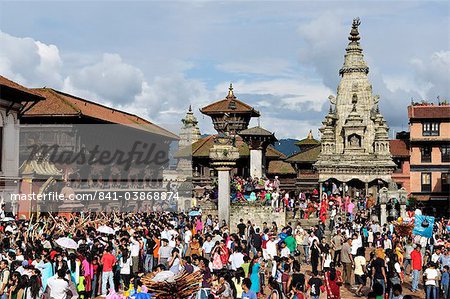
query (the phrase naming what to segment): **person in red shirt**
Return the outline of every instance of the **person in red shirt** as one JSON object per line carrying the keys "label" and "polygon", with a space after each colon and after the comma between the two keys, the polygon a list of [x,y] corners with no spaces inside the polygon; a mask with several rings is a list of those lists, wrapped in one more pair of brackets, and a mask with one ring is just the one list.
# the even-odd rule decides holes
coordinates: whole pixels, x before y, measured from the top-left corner
{"label": "person in red shirt", "polygon": [[109,280],[109,285],[110,289],[114,289],[113,271],[113,267],[116,263],[117,262],[116,258],[111,252],[111,248],[107,247],[101,259],[101,264],[103,265],[102,278],[102,295],[106,297],[107,291],[107,283]]}
{"label": "person in red shirt", "polygon": [[412,287],[411,291],[414,292],[418,290],[418,286],[420,277],[420,273],[422,269],[422,256],[420,251],[422,247],[418,244],[411,254],[412,266]]}

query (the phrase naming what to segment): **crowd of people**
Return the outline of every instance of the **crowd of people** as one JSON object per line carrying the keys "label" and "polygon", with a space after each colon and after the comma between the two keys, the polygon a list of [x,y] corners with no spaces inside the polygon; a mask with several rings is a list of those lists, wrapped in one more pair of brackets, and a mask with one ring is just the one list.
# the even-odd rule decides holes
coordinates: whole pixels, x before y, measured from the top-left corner
{"label": "crowd of people", "polygon": [[[315,212],[319,219],[314,227],[302,227],[301,222],[277,223],[263,223],[260,228],[246,218],[232,227],[210,215],[189,216],[189,214],[168,212],[136,213],[78,213],[62,216],[43,214],[28,220],[12,218],[2,213],[0,225],[0,298],[26,299],[47,298],[93,298],[107,295],[111,290],[128,295],[132,290],[145,289],[140,278],[149,272],[155,281],[163,280],[185,271],[191,273],[197,271],[202,273],[201,290],[192,298],[268,298],[272,299],[291,298],[296,299],[325,297],[339,299],[344,288],[355,296],[366,296],[370,298],[407,299],[409,295],[402,295],[411,281],[409,293],[415,295],[422,288],[427,299],[449,298],[450,243],[448,225],[443,219],[435,222],[433,238],[398,236],[392,223],[381,225],[370,216],[369,209],[354,204],[354,200],[343,199],[340,204],[337,198],[324,196],[319,201]],[[271,195],[278,192],[277,182],[271,182]],[[58,242],[61,238],[70,239],[75,244]],[[234,189],[245,188],[245,183],[236,183]],[[303,213],[298,213],[296,219],[300,219]],[[298,208],[305,214],[307,209]]]}
{"label": "crowd of people", "polygon": [[[297,194],[284,190],[280,188],[280,181],[277,176],[272,180],[264,177],[260,178],[250,178],[244,179],[238,176],[234,176],[231,181],[231,193],[232,201],[243,203],[256,203],[265,206],[271,206],[275,212],[284,211],[291,211],[293,218],[307,219],[319,217],[323,223],[328,217],[328,212],[333,220],[337,214],[348,213],[350,223],[354,215],[354,211],[367,209],[370,213],[376,205],[373,196],[363,196],[357,191],[353,199],[348,195],[342,197],[341,193],[334,184],[327,190],[324,189],[321,196],[318,189],[313,189],[312,192],[300,192]],[[331,227],[335,224],[331,222]]]}

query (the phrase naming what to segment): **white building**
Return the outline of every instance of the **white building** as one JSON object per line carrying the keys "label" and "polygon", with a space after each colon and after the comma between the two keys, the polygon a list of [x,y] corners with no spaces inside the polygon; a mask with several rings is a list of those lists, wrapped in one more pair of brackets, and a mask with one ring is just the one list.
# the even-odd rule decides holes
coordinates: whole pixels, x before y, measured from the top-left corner
{"label": "white building", "polygon": [[20,117],[21,113],[31,105],[36,102],[45,99],[32,91],[0,75],[0,201],[7,205],[6,210],[14,209],[15,205],[10,206],[11,200],[11,194],[17,194],[19,191],[20,180],[19,173],[19,149]]}

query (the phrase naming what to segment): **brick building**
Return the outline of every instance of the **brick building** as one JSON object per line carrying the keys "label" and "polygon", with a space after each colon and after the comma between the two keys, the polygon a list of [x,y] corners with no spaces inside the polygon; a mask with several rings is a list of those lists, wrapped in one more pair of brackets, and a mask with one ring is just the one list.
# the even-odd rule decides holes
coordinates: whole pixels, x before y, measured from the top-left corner
{"label": "brick building", "polygon": [[410,126],[410,179],[411,195],[421,201],[426,201],[425,205],[438,213],[441,211],[445,214],[449,209],[449,183],[450,161],[450,105],[441,103],[437,105],[429,104],[413,104],[408,107],[408,114]]}

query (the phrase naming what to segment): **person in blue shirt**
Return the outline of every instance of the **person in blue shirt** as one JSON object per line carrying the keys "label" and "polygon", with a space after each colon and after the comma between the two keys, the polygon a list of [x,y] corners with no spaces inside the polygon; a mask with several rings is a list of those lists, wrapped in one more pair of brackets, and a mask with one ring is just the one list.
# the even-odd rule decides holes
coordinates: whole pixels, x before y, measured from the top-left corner
{"label": "person in blue shirt", "polygon": [[450,278],[449,267],[448,265],[445,265],[443,268],[442,276],[441,281],[441,286],[444,296],[443,298],[445,299],[449,298],[448,294],[449,288],[449,282]]}
{"label": "person in blue shirt", "polygon": [[255,292],[250,289],[252,284],[250,279],[248,278],[244,278],[242,284],[243,293],[242,294],[242,299],[257,299],[257,296]]}

